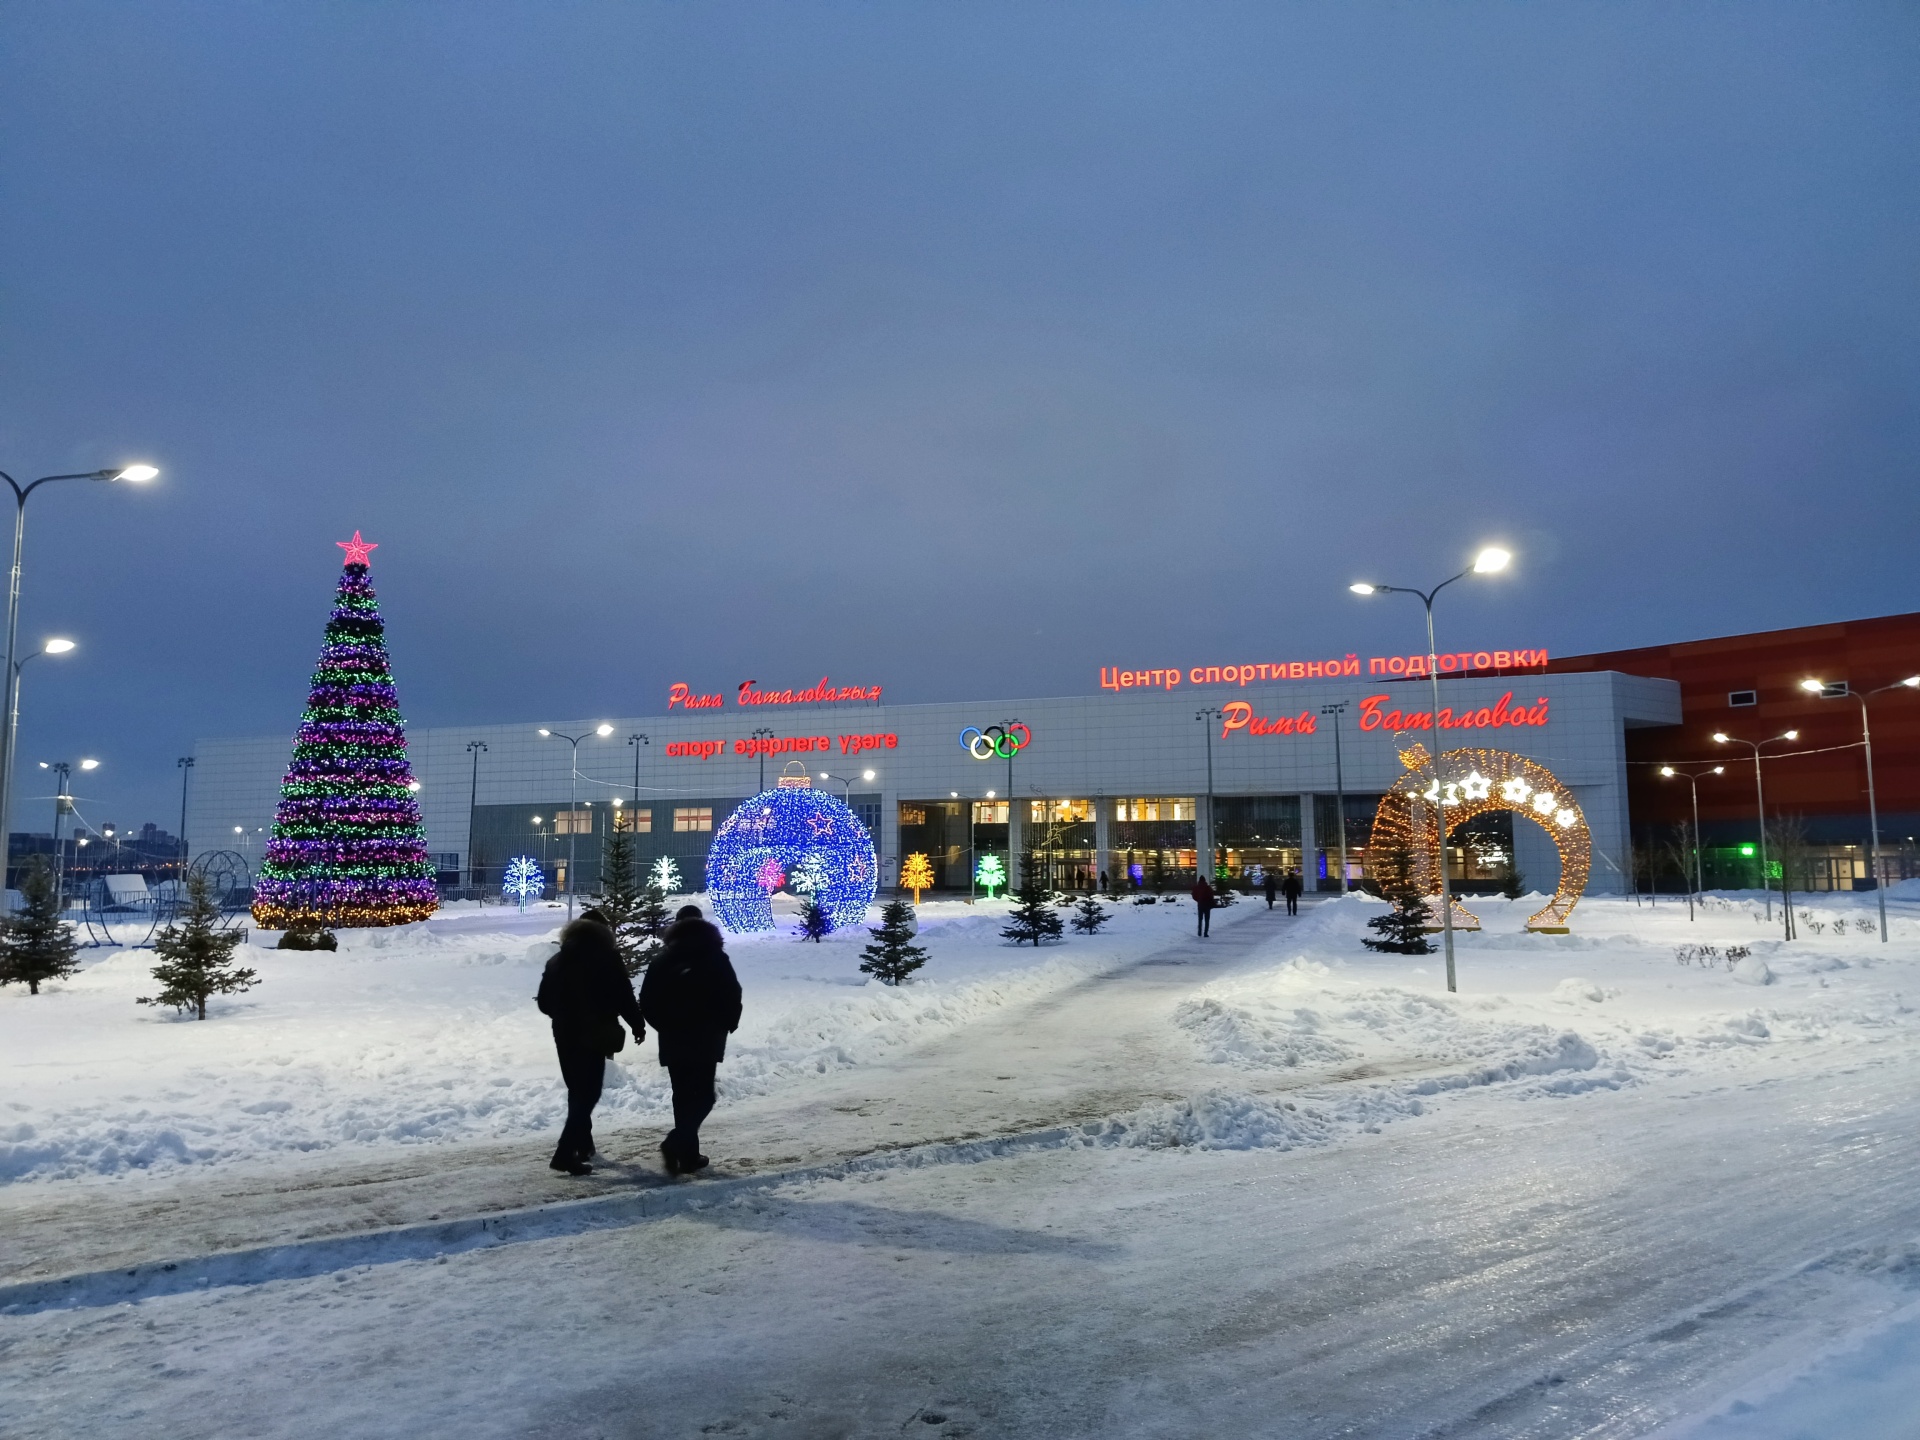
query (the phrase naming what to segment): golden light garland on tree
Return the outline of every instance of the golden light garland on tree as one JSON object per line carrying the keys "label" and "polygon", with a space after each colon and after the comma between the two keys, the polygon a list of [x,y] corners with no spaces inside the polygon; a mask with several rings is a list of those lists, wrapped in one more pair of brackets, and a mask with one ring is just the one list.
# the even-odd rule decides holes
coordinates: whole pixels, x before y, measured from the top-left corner
{"label": "golden light garland on tree", "polygon": [[[1506,811],[1532,819],[1548,832],[1559,853],[1561,873],[1552,901],[1528,919],[1526,929],[1546,933],[1567,933],[1568,919],[1589,881],[1591,866],[1591,836],[1584,814],[1569,788],[1543,766],[1524,756],[1499,750],[1470,748],[1444,752],[1447,769],[1455,778],[1440,787],[1425,745],[1417,743],[1398,753],[1407,772],[1381,800],[1370,835],[1369,851],[1405,845],[1414,858],[1414,881],[1425,894],[1438,895],[1440,888],[1435,862],[1440,845],[1438,816],[1444,813],[1447,832],[1484,813]],[[1478,930],[1480,920],[1462,906],[1457,895],[1452,898],[1454,927]]]}

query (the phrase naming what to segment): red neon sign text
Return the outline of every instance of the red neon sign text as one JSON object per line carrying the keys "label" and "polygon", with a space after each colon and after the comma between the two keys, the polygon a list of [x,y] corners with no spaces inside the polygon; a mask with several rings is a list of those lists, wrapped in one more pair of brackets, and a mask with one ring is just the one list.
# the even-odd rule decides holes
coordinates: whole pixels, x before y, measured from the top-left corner
{"label": "red neon sign text", "polygon": [[1236,730],[1245,730],[1252,735],[1287,735],[1316,733],[1317,723],[1315,715],[1310,711],[1303,711],[1297,716],[1285,716],[1274,718],[1254,716],[1249,702],[1235,701],[1223,705],[1221,739]]}
{"label": "red neon sign text", "polygon": [[677,706],[688,709],[722,708],[724,699],[720,694],[698,695],[692,693],[688,684],[675,682],[670,688],[667,706],[669,710]]}
{"label": "red neon sign text", "polygon": [[[1453,729],[1544,726],[1549,722],[1549,700],[1540,696],[1532,706],[1512,707],[1510,690],[1494,706],[1463,710],[1457,713],[1450,707],[1442,707],[1439,714],[1441,728]],[[1396,709],[1382,713],[1379,707],[1391,696],[1383,694],[1364,698],[1360,703],[1359,728],[1363,731],[1382,729],[1397,731],[1434,728],[1431,711],[1403,711]]]}

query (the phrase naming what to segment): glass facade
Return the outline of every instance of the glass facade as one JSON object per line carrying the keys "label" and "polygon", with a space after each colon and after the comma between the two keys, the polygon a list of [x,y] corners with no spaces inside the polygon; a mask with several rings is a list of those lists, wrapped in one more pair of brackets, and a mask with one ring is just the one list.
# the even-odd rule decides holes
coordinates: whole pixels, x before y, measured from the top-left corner
{"label": "glass facade", "polygon": [[1114,888],[1157,892],[1190,887],[1197,875],[1196,826],[1196,797],[1125,797],[1112,801],[1108,838]]}
{"label": "glass facade", "polygon": [[1301,866],[1301,815],[1299,795],[1214,797],[1213,843],[1216,849],[1216,876],[1258,886],[1269,872],[1280,876]]}
{"label": "glass facade", "polygon": [[1312,873],[1306,877],[1309,888],[1335,892],[1341,888],[1340,865],[1340,836],[1344,824],[1347,852],[1347,889],[1359,888],[1366,876],[1365,853],[1375,815],[1383,795],[1347,793],[1343,795],[1319,794],[1314,796],[1316,851]]}

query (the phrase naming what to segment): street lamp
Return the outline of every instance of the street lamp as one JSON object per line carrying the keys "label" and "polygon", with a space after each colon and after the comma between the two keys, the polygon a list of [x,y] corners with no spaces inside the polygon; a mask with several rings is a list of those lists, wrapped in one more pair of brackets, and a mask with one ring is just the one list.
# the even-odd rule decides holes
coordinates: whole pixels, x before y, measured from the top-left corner
{"label": "street lamp", "polygon": [[1889,939],[1884,898],[1884,885],[1880,872],[1877,812],[1868,711],[1868,701],[1872,696],[1898,689],[1920,690],[1920,674],[1889,685],[1863,693],[1855,693],[1839,686],[1829,687],[1819,680],[1809,678],[1801,682],[1802,689],[1821,698],[1842,698],[1850,694],[1860,702],[1862,716],[1862,729],[1870,812],[1870,865],[1875,882],[1880,934],[1883,945]]}
{"label": "street lamp", "polygon": [[1761,750],[1767,744],[1796,741],[1798,737],[1797,729],[1788,729],[1778,736],[1759,742],[1752,742],[1720,732],[1715,732],[1712,737],[1715,743],[1746,745],[1753,755],[1759,828],[1760,864],[1767,919],[1771,920],[1771,894],[1764,826],[1764,798],[1761,765]]}
{"label": "street lamp", "polygon": [[1337,822],[1339,834],[1339,858],[1340,870],[1339,893],[1344,896],[1348,889],[1348,863],[1344,808],[1344,788],[1340,720],[1350,702],[1342,701],[1321,706],[1320,714],[1331,716],[1336,755],[1336,784]]}
{"label": "street lamp", "polygon": [[178,837],[179,853],[179,871],[176,883],[184,883],[190,851],[187,838],[187,815],[188,779],[196,763],[194,757],[178,757],[176,764],[182,774],[182,794],[180,832]]}
{"label": "street lamp", "polygon": [[640,781],[640,746],[650,746],[650,737],[643,733],[629,734],[626,743],[634,750],[634,760],[633,803],[637,810],[639,803]]}
{"label": "street lamp", "polygon": [[135,464],[116,469],[42,477],[22,486],[2,470],[0,474],[16,496],[16,516],[7,607],[6,673],[8,684],[4,733],[0,735],[0,837],[10,837],[10,803],[17,740],[18,712],[16,652],[26,500],[40,485],[65,480],[142,483],[155,479],[160,471],[148,464]]}
{"label": "street lamp", "polygon": [[[1666,778],[1685,778],[1689,781],[1692,797],[1694,863],[1695,877],[1694,893],[1704,893],[1704,884],[1701,866],[1701,837],[1697,790],[1697,780],[1708,775],[1723,775],[1725,766],[1715,766],[1708,770],[1696,772],[1681,772],[1670,766],[1663,766],[1658,773]],[[1692,906],[1690,896],[1690,920]]]}
{"label": "street lamp", "polygon": [[1206,744],[1207,783],[1206,787],[1207,809],[1208,867],[1203,877],[1211,886],[1218,868],[1218,847],[1216,842],[1213,788],[1213,766],[1211,752],[1212,722],[1220,718],[1223,712],[1217,707],[1204,707],[1196,713],[1195,720],[1203,724]]}
{"label": "street lamp", "polygon": [[[766,749],[763,745],[759,750],[759,781],[757,793],[763,793],[765,789],[765,775]],[[751,730],[749,739],[757,740],[769,740],[775,737],[773,728],[763,726]]]}
{"label": "street lamp", "polygon": [[[76,648],[76,642],[63,638],[51,638],[44,642],[40,649],[12,663],[8,694],[11,698],[12,710],[12,722],[17,726],[19,686],[21,672],[27,662],[43,655],[60,655],[68,653]],[[0,829],[0,841],[10,853],[10,835]]]}
{"label": "street lamp", "polygon": [[[61,825],[64,815],[73,811],[72,797],[68,792],[68,785],[74,765],[70,762],[39,762],[40,768],[47,769],[59,777],[58,787],[55,799],[55,820],[53,830],[53,843],[56,865],[55,888],[56,910],[64,910],[64,852],[61,845]],[[82,759],[78,767],[83,771],[91,771],[101,763],[96,759]]]}
{"label": "street lamp", "polygon": [[[475,740],[467,743],[466,747],[472,762],[470,789],[470,802],[468,848],[468,861],[469,887],[477,891],[480,884],[478,877],[474,846],[475,836],[475,820],[477,809],[477,776],[479,755],[489,750],[485,741]],[[479,898],[477,894],[472,898]]]}
{"label": "street lamp", "polygon": [[1429,648],[1427,661],[1432,690],[1432,714],[1434,741],[1433,762],[1436,786],[1434,803],[1447,987],[1450,993],[1457,990],[1451,905],[1452,901],[1447,864],[1447,829],[1444,812],[1446,785],[1443,773],[1444,752],[1441,737],[1437,654],[1432,607],[1440,590],[1469,574],[1492,574],[1504,571],[1513,559],[1509,550],[1490,546],[1479,550],[1470,569],[1441,582],[1430,590],[1356,582],[1348,587],[1353,594],[1365,596],[1383,593],[1406,593],[1420,597],[1425,608]]}
{"label": "street lamp", "polygon": [[[566,887],[568,902],[568,922],[573,919],[576,882],[576,839],[578,824],[576,799],[577,793],[577,745],[589,735],[571,736],[540,727],[537,733],[545,738],[558,738],[568,741],[572,748],[570,768],[570,795],[568,819],[569,842]],[[614,726],[604,723],[594,729],[590,734],[603,738],[612,735]]]}

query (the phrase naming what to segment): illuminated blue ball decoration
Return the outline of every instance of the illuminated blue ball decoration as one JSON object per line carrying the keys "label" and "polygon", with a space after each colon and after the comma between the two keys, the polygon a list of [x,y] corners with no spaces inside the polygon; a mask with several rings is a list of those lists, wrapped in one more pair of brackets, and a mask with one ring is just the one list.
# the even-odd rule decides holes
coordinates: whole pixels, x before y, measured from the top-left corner
{"label": "illuminated blue ball decoration", "polygon": [[842,800],[816,789],[793,787],[765,791],[742,803],[716,831],[707,859],[707,894],[718,920],[731,932],[774,929],[768,881],[801,874],[811,878],[824,872],[824,881],[813,893],[836,929],[862,922],[876,894],[878,867],[872,839],[865,827]]}

